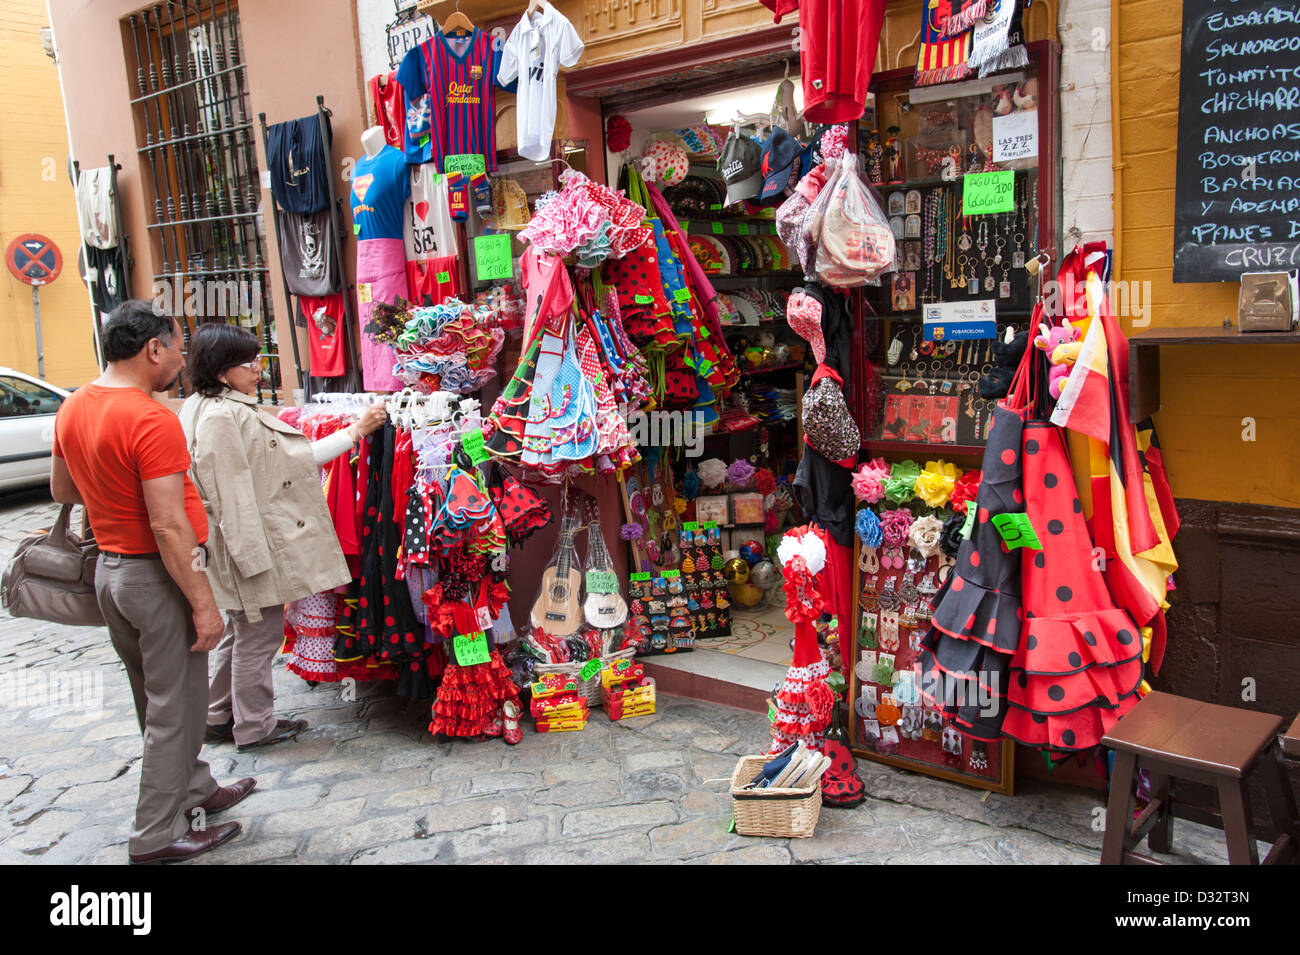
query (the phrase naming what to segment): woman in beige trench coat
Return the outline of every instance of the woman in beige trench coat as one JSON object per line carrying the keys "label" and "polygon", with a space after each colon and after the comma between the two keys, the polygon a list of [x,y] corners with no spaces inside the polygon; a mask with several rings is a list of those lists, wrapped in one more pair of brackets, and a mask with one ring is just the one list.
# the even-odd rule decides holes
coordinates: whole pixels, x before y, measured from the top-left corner
{"label": "woman in beige trench coat", "polygon": [[385,422],[383,405],[372,406],[356,424],[314,442],[260,407],[254,395],[260,374],[259,342],[249,330],[216,322],[199,327],[190,342],[187,369],[193,392],[181,408],[180,417],[191,451],[191,474],[209,518],[208,575],[219,608],[227,612],[227,628],[213,656],[206,741],[233,740],[241,751],[290,739],[306,728],[306,721],[275,718],[271,662],[283,639],[284,603],[347,584],[351,578],[322,493],[318,467],[351,449],[355,443]]}

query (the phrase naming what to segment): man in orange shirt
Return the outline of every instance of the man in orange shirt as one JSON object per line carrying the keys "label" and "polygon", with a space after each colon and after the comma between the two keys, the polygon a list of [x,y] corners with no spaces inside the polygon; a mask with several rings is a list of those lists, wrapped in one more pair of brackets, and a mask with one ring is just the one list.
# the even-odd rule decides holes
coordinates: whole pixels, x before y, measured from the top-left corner
{"label": "man in orange shirt", "polygon": [[97,380],[76,390],[61,406],[55,421],[51,494],[58,503],[83,503],[100,550],[95,581],[98,601],[114,646],[127,671],[144,740],[143,760],[136,816],[128,847],[132,864],[188,859],[240,833],[238,821],[207,827],[206,817],[240,802],[256,785],[252,777],[220,788],[199,756],[206,725],[208,655],[225,629],[205,574],[207,516],[187,473],[191,462],[179,418],[151,395],[172,387],[184,363],[181,329],[172,316],[156,313],[148,302],[127,301],[112,313],[102,335],[107,369]]}

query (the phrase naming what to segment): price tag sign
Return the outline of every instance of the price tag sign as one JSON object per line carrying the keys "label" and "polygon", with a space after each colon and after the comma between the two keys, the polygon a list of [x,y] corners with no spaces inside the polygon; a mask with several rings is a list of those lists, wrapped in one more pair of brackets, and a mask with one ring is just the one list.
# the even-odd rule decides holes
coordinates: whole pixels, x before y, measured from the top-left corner
{"label": "price tag sign", "polygon": [[472,463],[476,465],[486,462],[490,457],[484,446],[484,439],[481,428],[466,432],[462,439],[462,446]]}
{"label": "price tag sign", "polygon": [[717,522],[712,521],[704,522],[704,527],[706,531],[712,529],[716,529],[718,526]]}
{"label": "price tag sign", "polygon": [[479,236],[474,238],[474,253],[477,278],[482,281],[490,281],[508,279],[513,276],[513,266],[511,252],[511,237],[507,234]]}
{"label": "price tag sign", "polygon": [[963,215],[978,215],[1010,212],[1014,210],[1014,172],[1009,170],[985,173],[969,174],[963,177]]}
{"label": "price tag sign", "polygon": [[680,570],[664,570],[661,576],[665,579],[669,579],[679,577],[681,573]]}
{"label": "price tag sign", "polygon": [[679,220],[680,231],[684,233],[689,232],[691,224],[690,220]]}
{"label": "price tag sign", "polygon": [[633,301],[637,304],[654,304],[654,299],[652,295],[636,294]]}
{"label": "price tag sign", "polygon": [[449,272],[445,271],[441,271],[436,274],[436,281],[440,284],[447,284],[450,279]]}
{"label": "price tag sign", "polygon": [[966,518],[961,531],[961,535],[963,539],[969,540],[973,531],[976,518],[976,511],[975,502],[968,502]]}
{"label": "price tag sign", "polygon": [[479,632],[474,634],[464,635],[458,635],[453,638],[453,646],[458,666],[470,666],[490,662],[490,650],[485,633]]}
{"label": "price tag sign", "polygon": [[712,233],[721,235],[724,231],[724,225],[720,222],[712,222],[711,225]]}
{"label": "price tag sign", "polygon": [[601,663],[599,659],[593,659],[584,664],[579,673],[580,679],[585,682],[595,677],[601,670]]}
{"label": "price tag sign", "polygon": [[744,236],[748,236],[750,233],[750,228],[748,224],[744,223],[738,223],[738,234]]}
{"label": "price tag sign", "polygon": [[462,173],[469,177],[486,172],[485,157],[481,154],[453,154],[445,157],[443,172],[448,174],[457,173]]}
{"label": "price tag sign", "polygon": [[991,519],[1009,549],[1024,547],[1041,551],[1042,545],[1027,514],[1022,513],[994,515]]}
{"label": "price tag sign", "polygon": [[768,714],[769,723],[774,723],[776,716],[776,708],[773,702],[769,701]]}
{"label": "price tag sign", "polygon": [[587,570],[586,575],[586,588],[588,593],[601,594],[610,594],[618,592],[618,577],[616,573],[609,571]]}
{"label": "price tag sign", "polygon": [[642,582],[652,580],[652,575],[648,572],[637,572],[629,575],[629,581]]}
{"label": "price tag sign", "polygon": [[687,531],[694,532],[699,529],[699,524],[696,522],[688,522],[683,524],[683,529]]}
{"label": "price tag sign", "polygon": [[674,290],[674,297],[677,302],[689,302],[691,294],[689,288],[681,288]]}

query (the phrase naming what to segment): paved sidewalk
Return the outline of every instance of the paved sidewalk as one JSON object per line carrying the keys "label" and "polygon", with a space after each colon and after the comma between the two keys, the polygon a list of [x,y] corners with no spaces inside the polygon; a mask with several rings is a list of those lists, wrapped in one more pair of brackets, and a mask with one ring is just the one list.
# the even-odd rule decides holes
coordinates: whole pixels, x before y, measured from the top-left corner
{"label": "paved sidewalk", "polygon": [[[994,795],[867,762],[858,763],[871,798],[853,810],[823,809],[815,837],[799,840],[746,838],[726,832],[731,816],[727,785],[738,756],[765,750],[768,724],[761,715],[678,698],[661,698],[659,713],[612,724],[598,711],[583,732],[536,735],[528,725],[521,745],[437,743],[427,734],[428,707],[399,700],[382,688],[359,686],[356,701],[345,700],[339,686],[310,687],[280,667],[276,673],[277,713],[309,720],[312,727],[295,741],[240,756],[230,743],[203,751],[222,782],[253,774],[259,789],[226,816],[245,823],[241,836],[194,863],[682,862],[720,864],[819,862],[916,863],[1097,863],[1101,795],[1042,783],[1027,784],[1013,797]],[[0,612],[0,688],[18,675],[25,694],[49,687],[52,676],[102,682],[102,707],[79,709],[0,703],[0,863],[122,864],[137,792],[141,743],[125,676],[104,631],[13,619]],[[0,560],[6,561],[19,539],[49,525],[58,509],[36,495],[0,499]],[[1175,826],[1180,862],[1224,861],[1221,833],[1181,821]]]}

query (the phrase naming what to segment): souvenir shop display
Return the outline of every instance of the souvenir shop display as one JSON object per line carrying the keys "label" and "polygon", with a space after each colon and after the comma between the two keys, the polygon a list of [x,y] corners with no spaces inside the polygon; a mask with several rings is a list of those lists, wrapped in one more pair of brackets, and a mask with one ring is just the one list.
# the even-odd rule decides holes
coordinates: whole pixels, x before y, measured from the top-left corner
{"label": "souvenir shop display", "polygon": [[629,575],[628,593],[629,597],[630,631],[638,655],[668,653],[694,649],[695,633],[681,570],[666,570],[658,575],[647,572],[635,572]]}
{"label": "souvenir shop display", "polygon": [[[735,575],[728,576],[721,545],[721,533],[715,521],[682,523],[680,535],[680,579],[683,585],[682,592],[676,594],[670,582],[667,602],[672,626],[671,615],[685,607],[697,639],[730,634],[731,628],[727,585]],[[748,568],[746,564],[744,577],[748,579]]]}

